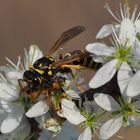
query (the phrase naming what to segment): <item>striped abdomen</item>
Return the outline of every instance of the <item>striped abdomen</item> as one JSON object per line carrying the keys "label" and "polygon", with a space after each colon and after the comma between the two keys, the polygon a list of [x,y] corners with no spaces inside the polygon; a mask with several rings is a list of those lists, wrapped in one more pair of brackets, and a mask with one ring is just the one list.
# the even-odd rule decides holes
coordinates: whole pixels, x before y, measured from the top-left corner
{"label": "striped abdomen", "polygon": [[80,65],[88,68],[97,69],[97,70],[103,65],[100,63],[94,62],[93,59],[92,54],[88,52],[85,50],[75,50],[71,52],[65,54],[64,57],[65,58],[75,55],[77,55],[81,58],[79,59],[81,60],[72,62],[72,64],[76,65]]}

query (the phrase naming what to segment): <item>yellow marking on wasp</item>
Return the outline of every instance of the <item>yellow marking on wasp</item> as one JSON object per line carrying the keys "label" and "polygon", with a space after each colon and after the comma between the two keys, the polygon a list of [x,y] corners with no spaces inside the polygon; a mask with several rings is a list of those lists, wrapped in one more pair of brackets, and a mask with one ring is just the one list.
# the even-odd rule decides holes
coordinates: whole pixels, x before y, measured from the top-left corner
{"label": "yellow marking on wasp", "polygon": [[34,69],[36,68],[32,69],[42,75],[43,73],[44,75],[44,71],[43,71],[39,69]]}
{"label": "yellow marking on wasp", "polygon": [[48,66],[42,66],[44,67],[40,67],[43,68],[48,68]]}
{"label": "yellow marking on wasp", "polygon": [[37,77],[41,85],[42,81],[40,77],[39,77]]}
{"label": "yellow marking on wasp", "polygon": [[29,69],[32,70],[36,71],[37,72],[42,75],[43,73],[44,75],[44,71],[43,71],[39,69],[34,68],[33,65],[29,65]]}
{"label": "yellow marking on wasp", "polygon": [[66,53],[65,56],[71,56],[71,53]]}
{"label": "yellow marking on wasp", "polygon": [[63,65],[60,67],[65,68],[69,68],[80,69],[85,68],[79,65]]}
{"label": "yellow marking on wasp", "polygon": [[54,61],[54,59],[50,57],[49,56],[49,60]]}
{"label": "yellow marking on wasp", "polygon": [[39,67],[42,67],[42,63],[41,64],[40,62]]}
{"label": "yellow marking on wasp", "polygon": [[48,68],[48,69],[52,69],[52,64],[50,64]]}
{"label": "yellow marking on wasp", "polygon": [[48,75],[52,76],[50,75],[52,75],[52,71],[48,71]]}

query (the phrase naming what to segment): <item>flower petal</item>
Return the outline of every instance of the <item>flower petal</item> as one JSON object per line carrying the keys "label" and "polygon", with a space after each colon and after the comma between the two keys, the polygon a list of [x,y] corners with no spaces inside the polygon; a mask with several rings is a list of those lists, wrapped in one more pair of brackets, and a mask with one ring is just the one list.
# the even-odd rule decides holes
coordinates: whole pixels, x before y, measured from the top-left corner
{"label": "flower petal", "polygon": [[128,19],[124,18],[121,24],[120,29],[119,39],[123,45],[124,44],[127,42],[129,44],[127,46],[131,47],[129,46],[132,45],[134,43],[135,39],[135,37],[136,33],[134,25],[131,20],[127,18]]}
{"label": "flower petal", "polygon": [[115,111],[120,110],[120,105],[116,102],[112,96],[105,94],[101,93],[97,93],[95,94],[94,95],[94,99],[97,104],[104,109],[108,111]]}
{"label": "flower petal", "polygon": [[45,101],[40,101],[38,102],[34,105],[27,111],[25,115],[30,118],[37,117],[42,115],[46,113],[49,109],[49,108]]}
{"label": "flower petal", "polygon": [[120,68],[118,72],[118,77],[117,75],[118,83],[118,84],[120,88],[122,94],[125,93],[124,91],[126,88],[130,80],[133,75],[133,73],[130,67],[127,63],[123,63]]}
{"label": "flower petal", "polygon": [[71,97],[77,99],[78,99],[81,97],[78,95],[78,91],[70,89],[71,90],[67,90],[66,93]]}
{"label": "flower petal", "polygon": [[0,139],[3,140],[19,140],[20,137],[20,140],[24,140],[28,137],[26,136],[29,136],[30,132],[30,126],[27,120],[25,118],[25,121],[22,121],[22,122],[19,127],[18,127],[13,131],[11,132],[13,133],[9,133],[2,135],[0,135]]}
{"label": "flower petal", "polygon": [[80,135],[78,138],[78,140],[92,140],[92,134],[90,128],[91,127],[87,127]]}
{"label": "flower petal", "polygon": [[42,57],[43,55],[41,51],[38,46],[34,45],[31,45],[29,51],[29,60],[30,64],[32,64],[38,59]]}
{"label": "flower petal", "polygon": [[16,100],[19,96],[19,93],[15,86],[13,86],[7,83],[0,83],[0,98],[3,100],[8,101],[12,101]]}
{"label": "flower petal", "polygon": [[111,77],[112,79],[116,72],[117,71],[115,67],[118,61],[117,59],[112,59],[114,60],[110,61],[100,68],[94,76],[89,83],[89,87],[93,88],[97,88],[103,85],[111,80]]}
{"label": "flower petal", "polygon": [[24,64],[26,71],[28,68],[29,64],[32,64],[37,60],[43,56],[42,52],[41,51],[38,46],[34,45],[31,45],[29,49],[29,52],[27,52],[26,48],[25,51],[25,55]]}
{"label": "flower petal", "polygon": [[140,19],[136,20],[134,24],[135,24],[136,28],[136,32],[140,32]]}
{"label": "flower petal", "polygon": [[16,110],[15,110],[9,113],[9,114],[4,120],[1,125],[1,132],[4,133],[8,133],[14,130],[20,125],[23,115],[20,109]]}
{"label": "flower petal", "polygon": [[17,86],[18,84],[18,79],[22,79],[23,78],[22,74],[24,74],[20,71],[11,71],[6,73],[7,78],[11,83],[12,85]]}
{"label": "flower petal", "polygon": [[132,78],[128,85],[126,94],[128,95],[126,96],[133,97],[134,97],[140,94],[140,84],[139,86],[140,82],[140,71],[138,71]]}
{"label": "flower petal", "polygon": [[112,32],[112,24],[106,24],[108,25],[104,25],[99,31],[96,36],[96,39],[101,39],[111,34]]}
{"label": "flower petal", "polygon": [[104,140],[108,139],[112,136],[121,128],[123,120],[122,122],[122,116],[121,116],[111,119],[104,124],[103,125],[100,130],[99,135],[100,139]]}
{"label": "flower petal", "polygon": [[20,111],[24,112],[24,110],[23,105],[19,102],[15,101],[17,102],[9,102],[2,100],[0,100],[1,105],[4,110],[5,111],[10,113],[11,112],[14,110],[18,110],[20,107]]}
{"label": "flower petal", "polygon": [[94,54],[101,56],[109,56],[113,53],[115,52],[115,48],[113,47],[109,47],[104,44],[100,43],[91,43],[93,44],[89,44],[86,46],[86,50]]}
{"label": "flower petal", "polygon": [[61,101],[61,105],[63,112],[64,115],[67,120],[71,123],[77,125],[84,121],[85,121],[85,120],[84,116],[82,116],[79,110],[73,102],[66,99],[62,99]]}

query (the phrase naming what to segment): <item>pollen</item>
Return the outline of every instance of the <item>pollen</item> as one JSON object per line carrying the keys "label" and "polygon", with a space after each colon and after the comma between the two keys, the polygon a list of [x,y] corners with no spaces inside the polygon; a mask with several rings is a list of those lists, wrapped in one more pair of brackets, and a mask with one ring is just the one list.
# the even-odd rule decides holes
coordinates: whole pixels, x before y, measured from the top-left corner
{"label": "pollen", "polygon": [[52,71],[48,71],[48,75],[52,76],[50,75],[52,75]]}

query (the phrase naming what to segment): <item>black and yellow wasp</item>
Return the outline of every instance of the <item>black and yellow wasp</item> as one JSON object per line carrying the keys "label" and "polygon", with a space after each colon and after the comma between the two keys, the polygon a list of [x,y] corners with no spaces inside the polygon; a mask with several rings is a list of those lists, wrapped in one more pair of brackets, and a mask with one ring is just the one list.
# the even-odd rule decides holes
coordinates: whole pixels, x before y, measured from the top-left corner
{"label": "black and yellow wasp", "polygon": [[[23,75],[23,79],[19,79],[19,84],[21,88],[22,92],[24,90],[30,97],[33,102],[35,102],[40,94],[44,94],[46,98],[46,100],[50,108],[50,114],[59,121],[61,120],[58,116],[56,111],[60,109],[60,100],[65,96],[66,96],[65,92],[63,89],[63,84],[66,80],[62,77],[57,75],[59,73],[67,73],[71,72],[71,68],[73,68],[80,69],[85,67],[90,68],[97,69],[102,65],[99,63],[95,63],[92,58],[91,54],[84,50],[75,50],[71,52],[65,54],[61,56],[59,60],[55,60],[51,55],[57,51],[60,46],[76,36],[84,31],[86,29],[82,26],[76,26],[62,33],[58,39],[54,44],[48,51],[47,55],[44,56],[34,62],[34,64],[29,66],[29,70],[25,71]],[[56,100],[54,104],[54,97],[56,97],[57,95],[57,102]],[[22,82],[26,83],[24,88]]]}

